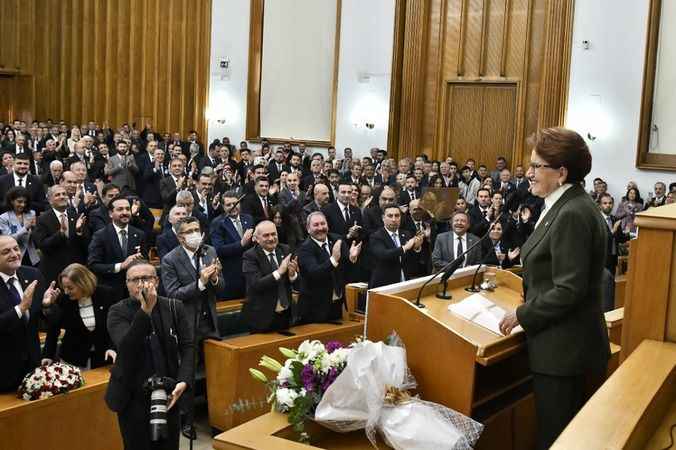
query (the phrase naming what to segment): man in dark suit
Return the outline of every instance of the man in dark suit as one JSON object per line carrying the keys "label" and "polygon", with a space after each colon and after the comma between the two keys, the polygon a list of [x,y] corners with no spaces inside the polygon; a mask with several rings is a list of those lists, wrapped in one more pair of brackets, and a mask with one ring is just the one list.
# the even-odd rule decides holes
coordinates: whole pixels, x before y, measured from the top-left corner
{"label": "man in dark suit", "polygon": [[325,206],[322,210],[326,218],[330,233],[340,236],[340,238],[348,241],[357,240],[363,240],[365,236],[360,208],[350,205],[350,201],[352,186],[345,182],[341,182],[339,186],[338,197],[336,201]]}
{"label": "man in dark suit", "polygon": [[101,204],[100,206],[89,211],[87,215],[90,230],[92,234],[108,225],[111,221],[108,209],[108,205],[110,201],[120,195],[120,189],[115,184],[109,183],[104,185],[101,191]]}
{"label": "man in dark suit", "polygon": [[369,251],[373,268],[368,288],[374,288],[403,281],[415,277],[424,272],[426,265],[426,255],[421,251],[424,238],[423,234],[411,235],[408,231],[400,229],[401,213],[399,207],[392,205],[385,208],[383,214],[384,227],[376,231],[369,239]]}
{"label": "man in dark suit", "polygon": [[188,188],[188,179],[185,174],[185,164],[180,158],[171,159],[169,166],[169,175],[161,179],[160,184],[160,194],[164,208],[161,221],[161,224],[164,225],[165,220],[170,208],[176,204],[176,192]]}
{"label": "man in dark suit", "polygon": [[49,165],[49,171],[41,175],[40,179],[45,187],[50,187],[56,184],[60,184],[63,171],[63,163],[58,160],[52,160]]}
{"label": "man in dark suit", "polygon": [[247,291],[247,301],[244,305],[242,312],[242,318],[252,332],[265,332],[288,329],[291,322],[291,287],[298,277],[298,260],[290,254],[289,247],[283,244],[279,244],[276,227],[272,221],[263,221],[257,225],[254,234],[258,245],[246,251],[243,256],[242,270],[246,279]]}
{"label": "man in dark suit", "polygon": [[94,234],[89,245],[88,266],[97,276],[100,282],[112,288],[118,298],[124,298],[127,294],[125,280],[126,270],[132,262],[143,258],[146,251],[145,235],[141,230],[130,225],[131,211],[131,203],[126,197],[118,196],[109,202],[108,208],[112,223],[101,229]]}
{"label": "man in dark suit", "polygon": [[306,198],[305,193],[299,189],[299,175],[296,173],[290,173],[287,177],[286,187],[279,192],[278,197],[278,203],[287,210],[297,212],[301,211],[305,203]]}
{"label": "man in dark suit", "polygon": [[328,226],[324,214],[320,212],[313,212],[307,218],[307,229],[309,236],[301,245],[297,251],[301,277],[300,297],[299,302],[300,322],[305,323],[335,321],[341,318],[344,301],[345,275],[348,266],[357,262],[362,245],[353,241],[350,247],[343,241],[328,234]]}
{"label": "man in dark suit", "polygon": [[221,147],[219,143],[213,142],[209,145],[207,154],[200,158],[198,162],[198,169],[200,172],[206,167],[215,168],[224,162],[218,157]]}
{"label": "man in dark suit", "polygon": [[[191,329],[181,301],[157,296],[158,278],[154,267],[145,261],[134,261],[126,273],[126,283],[130,296],[112,306],[109,311],[107,323],[108,332],[117,349],[117,355],[105,396],[106,403],[111,410],[117,413],[119,426],[125,448],[137,450],[164,449],[179,450],[179,420],[175,404],[190,387],[193,378],[194,348]],[[143,386],[153,376],[170,377],[178,383],[166,393],[168,398],[167,412],[168,436],[164,442],[151,442],[150,426],[150,393]]]}
{"label": "man in dark suit", "polygon": [[313,159],[310,165],[310,173],[303,177],[301,181],[301,189],[306,190],[311,186],[319,183],[324,182],[328,184],[321,172],[322,168],[322,162],[318,159]]}
{"label": "man in dark suit", "polygon": [[242,254],[251,247],[254,223],[252,216],[241,214],[237,196],[233,191],[224,193],[222,199],[224,213],[212,222],[210,229],[211,241],[221,261],[223,272],[227,277],[224,290],[220,297],[224,299],[237,299],[245,296],[245,281],[242,272]]}
{"label": "man in dark suit", "polygon": [[275,152],[274,160],[270,161],[268,165],[268,175],[270,179],[273,182],[279,179],[283,171],[289,172],[289,166],[285,162],[285,156],[282,149],[278,148]]}
{"label": "man in dark suit", "polygon": [[[38,214],[46,209],[46,207],[44,187],[39,177],[29,173],[30,165],[29,155],[26,153],[21,153],[16,156],[13,168],[13,173],[8,174],[0,177],[0,198],[4,204],[5,194],[13,187],[24,187],[29,191],[31,198],[31,204]],[[9,205],[3,205],[5,210],[9,209]]]}
{"label": "man in dark suit", "polygon": [[168,226],[165,226],[161,234],[157,236],[156,242],[156,246],[158,257],[161,259],[172,250],[177,247],[179,243],[176,232],[174,230],[173,225],[177,223],[182,218],[188,216],[186,209],[181,206],[175,205],[170,211],[167,220]]}
{"label": "man in dark suit", "polygon": [[136,155],[136,163],[138,167],[138,172],[136,184],[137,188],[136,191],[149,208],[163,208],[160,184],[162,179],[167,173],[164,163],[164,153],[161,149],[157,148],[157,141],[150,141],[145,150]]}
{"label": "man in dark suit", "polygon": [[[451,222],[452,231],[445,232],[438,235],[434,247],[431,257],[432,259],[433,270],[438,270],[455,259],[475,244],[479,238],[467,232],[470,226],[468,213],[462,212],[455,212],[452,217]],[[475,246],[469,253],[465,255],[462,267],[481,263],[482,255],[480,246]]]}
{"label": "man in dark suit", "polygon": [[0,334],[2,338],[0,342],[0,392],[14,391],[18,387],[24,376],[40,364],[40,345],[38,337],[38,325],[42,302],[50,298],[54,289],[46,289],[46,284],[39,271],[33,268],[21,266],[21,251],[15,239],[9,236],[0,236]]}
{"label": "man in dark suit", "polygon": [[86,217],[82,214],[78,216],[68,212],[68,197],[64,187],[58,185],[49,188],[49,203],[51,208],[38,217],[32,236],[37,248],[41,251],[42,255],[39,265],[39,269],[47,282],[55,281],[59,273],[67,266],[73,263],[85,264],[87,259],[87,248],[90,237],[89,228],[86,224]]}
{"label": "man in dark suit", "polygon": [[383,227],[382,214],[385,207],[396,204],[396,194],[392,188],[385,186],[378,192],[373,192],[375,197],[377,194],[378,202],[378,206],[375,205],[364,210],[363,217],[364,228],[367,235],[371,234]]}
{"label": "man in dark suit", "polygon": [[477,204],[470,206],[469,215],[470,213],[470,232],[476,236],[483,236],[488,230],[490,224],[494,218],[491,208],[491,195],[489,189],[480,188],[477,192],[476,196],[477,198]]}
{"label": "man in dark suit", "polygon": [[404,188],[400,190],[399,197],[399,205],[406,206],[413,200],[420,198],[421,194],[420,190],[418,186],[417,180],[415,176],[411,174],[407,175]]}
{"label": "man in dark suit", "polygon": [[512,181],[511,176],[511,172],[505,168],[500,171],[498,179],[493,181],[493,187],[494,191],[500,191],[505,199],[509,196],[516,191],[516,185]]}
{"label": "man in dark suit", "polygon": [[195,188],[192,192],[195,208],[202,212],[207,218],[208,223],[211,223],[221,212],[219,199],[220,195],[215,196],[213,192],[214,188],[214,177],[206,173],[200,174]]}
{"label": "man in dark suit", "polygon": [[269,215],[269,208],[273,206],[271,197],[268,195],[269,189],[269,182],[267,177],[259,177],[255,179],[254,193],[249,194],[241,201],[241,209],[243,213],[248,214],[253,217],[254,224],[257,224],[262,221],[270,218]]}

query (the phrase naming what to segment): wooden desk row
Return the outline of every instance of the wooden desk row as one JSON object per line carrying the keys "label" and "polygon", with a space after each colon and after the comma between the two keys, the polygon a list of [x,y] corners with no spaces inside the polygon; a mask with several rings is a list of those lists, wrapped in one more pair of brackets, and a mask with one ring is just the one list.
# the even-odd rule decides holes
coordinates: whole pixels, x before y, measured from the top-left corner
{"label": "wooden desk row", "polygon": [[104,395],[110,375],[108,366],[83,372],[85,383],[83,387],[72,391],[67,394],[30,402],[18,399],[14,393],[0,395],[0,448],[10,450],[33,450],[37,449],[64,450],[117,450],[122,448],[122,444],[116,416],[105,404]]}

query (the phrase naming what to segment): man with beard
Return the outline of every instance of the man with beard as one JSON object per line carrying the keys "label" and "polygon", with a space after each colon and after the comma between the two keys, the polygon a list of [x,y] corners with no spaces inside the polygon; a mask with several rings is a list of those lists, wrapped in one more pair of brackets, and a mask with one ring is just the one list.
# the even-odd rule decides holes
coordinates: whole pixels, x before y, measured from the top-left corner
{"label": "man with beard", "polygon": [[144,258],[145,249],[145,235],[143,231],[130,225],[131,213],[131,203],[126,197],[118,196],[110,201],[108,205],[109,214],[112,222],[94,234],[89,246],[88,266],[97,276],[100,282],[114,289],[118,298],[123,298],[127,296],[125,277],[127,268],[135,261]]}
{"label": "man with beard", "polygon": [[[453,260],[466,251],[480,239],[467,232],[470,226],[470,219],[468,214],[463,212],[457,212],[452,216],[451,223],[452,232],[450,231],[439,234],[436,240],[432,254],[432,258],[433,270],[438,270]],[[480,246],[476,246],[469,253],[465,255],[461,266],[463,267],[480,263],[482,258]]]}

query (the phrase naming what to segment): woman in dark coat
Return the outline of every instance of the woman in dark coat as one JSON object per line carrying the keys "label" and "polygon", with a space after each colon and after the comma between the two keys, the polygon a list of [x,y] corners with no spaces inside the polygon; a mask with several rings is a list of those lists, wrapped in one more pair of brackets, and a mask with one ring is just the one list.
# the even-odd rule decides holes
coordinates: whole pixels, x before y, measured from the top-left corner
{"label": "woman in dark coat", "polygon": [[532,234],[521,248],[521,259],[524,267],[523,282],[525,303],[519,306],[514,313],[507,313],[500,325],[501,332],[508,335],[516,325],[521,325],[526,335],[537,417],[537,449],[548,449],[594,391],[604,379],[610,354],[608,336],[602,311],[603,279],[606,258],[607,226],[596,205],[580,184],[591,169],[591,155],[583,138],[573,131],[560,128],[541,129],[535,136],[528,176],[534,176],[531,193],[544,199],[544,208]]}
{"label": "woman in dark coat", "polygon": [[[109,307],[118,301],[107,287],[98,285],[96,276],[83,265],[75,263],[68,266],[59,274],[58,281],[62,294],[52,303],[45,305],[45,314],[49,327],[43,357],[53,359],[57,356],[63,361],[80,367],[95,368],[105,365],[108,358],[112,363],[116,356],[113,344],[107,330],[106,324]],[[57,354],[57,341],[62,329],[65,331]]]}

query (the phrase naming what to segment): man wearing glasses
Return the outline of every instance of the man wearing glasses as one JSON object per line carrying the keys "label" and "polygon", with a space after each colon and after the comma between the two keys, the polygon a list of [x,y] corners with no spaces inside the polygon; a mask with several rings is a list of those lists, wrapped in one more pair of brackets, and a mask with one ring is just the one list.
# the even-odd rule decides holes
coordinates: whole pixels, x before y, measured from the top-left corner
{"label": "man wearing glasses", "polygon": [[[126,270],[126,283],[130,296],[110,307],[107,322],[108,331],[118,351],[117,359],[112,369],[105,400],[110,409],[117,413],[119,425],[125,449],[179,449],[179,423],[176,402],[189,387],[193,376],[193,357],[194,347],[189,323],[182,302],[157,295],[158,278],[154,267],[145,260],[134,260]],[[167,391],[167,437],[153,443],[150,431],[151,394],[144,386],[150,377],[170,377],[177,383]]]}

